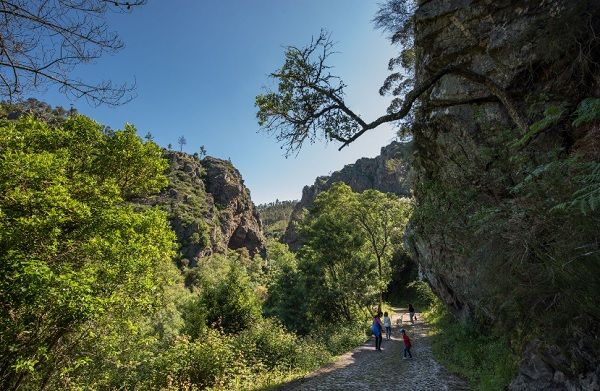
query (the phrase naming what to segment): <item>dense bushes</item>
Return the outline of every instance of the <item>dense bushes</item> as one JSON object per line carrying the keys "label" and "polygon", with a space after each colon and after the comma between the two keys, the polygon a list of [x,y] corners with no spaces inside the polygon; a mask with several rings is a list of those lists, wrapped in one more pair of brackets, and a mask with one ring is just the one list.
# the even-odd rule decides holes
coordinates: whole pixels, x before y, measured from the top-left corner
{"label": "dense bushes", "polygon": [[164,301],[164,290],[177,276],[170,260],[174,254],[174,235],[168,226],[164,213],[153,209],[137,210],[124,201],[156,191],[167,182],[162,173],[166,167],[159,148],[153,143],[141,141],[129,124],[124,130],[105,133],[100,125],[83,116],[73,116],[60,128],[53,128],[27,117],[17,122],[1,121],[0,127],[0,286],[0,389],[55,386],[95,359],[79,349],[85,345],[92,345],[104,336],[102,327],[109,323],[108,333],[122,325],[125,319],[136,319],[156,312]]}
{"label": "dense bushes", "polygon": [[200,308],[206,315],[206,320],[209,326],[221,329],[228,333],[236,333],[248,328],[253,323],[257,321],[260,316],[261,309],[258,300],[249,283],[248,277],[237,267],[232,267],[223,279],[214,285],[204,284],[199,298]]}
{"label": "dense bushes", "polygon": [[512,336],[509,329],[499,331],[498,335],[480,331],[471,323],[460,323],[449,313],[447,308],[437,298],[426,316],[431,326],[431,333],[430,338],[434,355],[445,367],[467,379],[477,390],[505,390],[515,374],[518,362],[518,357],[511,348],[509,344]]}
{"label": "dense bushes", "polygon": [[[410,200],[372,190],[356,193],[345,183],[336,183],[330,189],[319,194],[313,206],[299,227],[306,242],[295,259],[288,260],[281,253],[282,265],[276,268],[272,288],[273,295],[267,303],[267,308],[284,319],[293,321],[293,314],[302,320],[301,325],[314,325],[359,322],[369,318],[370,307],[381,302],[382,293],[387,287],[392,277],[391,260],[394,252],[402,251],[401,238],[412,208]],[[304,301],[295,307],[304,313],[291,314],[288,307],[302,296]],[[279,292],[279,287],[295,292],[295,299]],[[299,325],[291,324],[297,330]]]}

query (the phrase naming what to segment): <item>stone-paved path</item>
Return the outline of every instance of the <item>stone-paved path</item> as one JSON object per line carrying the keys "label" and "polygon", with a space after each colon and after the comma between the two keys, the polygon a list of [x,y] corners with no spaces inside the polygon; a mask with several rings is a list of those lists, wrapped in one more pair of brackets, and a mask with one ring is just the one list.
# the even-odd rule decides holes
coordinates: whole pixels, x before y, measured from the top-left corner
{"label": "stone-paved path", "polygon": [[[324,367],[302,379],[283,386],[280,390],[290,391],[337,390],[457,390],[469,390],[466,382],[451,374],[437,362],[433,358],[430,346],[427,341],[427,324],[421,321],[420,315],[414,324],[410,324],[408,312],[394,307],[395,313],[392,317],[393,332],[391,341],[385,340],[385,335],[382,345],[383,352],[375,352],[373,337],[363,345],[353,351],[340,356],[334,363]],[[404,327],[413,343],[411,351],[414,359],[403,360],[403,344],[400,332],[400,327]]]}

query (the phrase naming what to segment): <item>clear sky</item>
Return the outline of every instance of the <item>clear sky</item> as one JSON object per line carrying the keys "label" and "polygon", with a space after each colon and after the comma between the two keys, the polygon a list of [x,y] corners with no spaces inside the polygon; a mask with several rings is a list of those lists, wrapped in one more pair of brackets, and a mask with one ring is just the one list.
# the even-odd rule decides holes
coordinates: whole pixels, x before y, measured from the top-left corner
{"label": "clear sky", "polygon": [[[141,136],[150,131],[158,144],[165,146],[170,143],[177,149],[177,138],[182,135],[188,140],[184,150],[191,153],[198,151],[200,145],[205,145],[209,155],[231,160],[240,171],[255,203],[300,198],[302,186],[313,183],[316,176],[328,174],[359,158],[377,156],[381,147],[393,140],[394,132],[390,127],[382,127],[371,131],[339,153],[336,144],[307,145],[297,157],[284,158],[283,152],[273,138],[259,132],[253,98],[270,82],[267,75],[282,65],[284,45],[304,46],[322,27],[331,32],[340,53],[331,58],[335,73],[342,77],[347,85],[347,103],[366,120],[372,120],[385,112],[389,99],[378,96],[378,90],[387,74],[387,63],[396,51],[381,32],[374,30],[371,20],[377,8],[377,0],[149,0],[148,4],[127,15],[110,14],[109,24],[124,40],[127,47],[115,55],[103,58],[96,63],[82,66],[78,72],[85,78],[93,80],[111,79],[116,82],[137,81],[137,98],[128,104],[118,107],[90,107],[84,100],[72,102],[81,112],[118,130],[127,122],[133,123]],[[50,90],[43,94],[33,95],[53,105],[62,105],[68,109],[71,102]]]}

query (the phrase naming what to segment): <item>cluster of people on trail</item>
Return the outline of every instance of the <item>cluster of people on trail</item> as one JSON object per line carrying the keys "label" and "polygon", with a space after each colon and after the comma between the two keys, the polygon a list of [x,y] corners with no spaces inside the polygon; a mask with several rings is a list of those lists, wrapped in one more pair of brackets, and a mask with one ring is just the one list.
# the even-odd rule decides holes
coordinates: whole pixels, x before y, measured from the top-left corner
{"label": "cluster of people on trail", "polygon": [[[383,338],[383,332],[385,329],[386,340],[390,340],[392,333],[392,326],[391,319],[388,315],[388,312],[384,312],[378,311],[376,315],[373,318],[373,322],[371,328],[372,333],[375,337],[375,351],[382,351],[381,346]],[[404,358],[412,358],[411,348],[412,346],[411,340],[403,327],[400,331],[402,336],[404,347]],[[408,309],[411,323],[414,323],[417,319],[414,308],[410,303]],[[381,318],[383,314],[383,323]]]}

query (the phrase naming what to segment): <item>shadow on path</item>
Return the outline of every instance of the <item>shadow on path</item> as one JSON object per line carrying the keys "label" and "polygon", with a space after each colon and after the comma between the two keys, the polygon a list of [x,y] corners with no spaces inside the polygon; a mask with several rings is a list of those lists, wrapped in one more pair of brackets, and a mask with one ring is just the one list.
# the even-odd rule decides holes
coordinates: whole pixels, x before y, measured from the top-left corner
{"label": "shadow on path", "polygon": [[[393,331],[391,340],[383,340],[381,352],[375,351],[373,337],[363,345],[348,353],[341,356],[334,362],[325,366],[301,379],[282,385],[278,390],[290,391],[319,390],[367,390],[371,389],[390,390],[469,390],[466,382],[451,374],[433,359],[427,335],[427,324],[423,323],[420,316],[414,324],[410,324],[408,314],[405,309],[393,308],[394,312],[392,319]],[[414,358],[403,360],[403,346],[400,330],[403,326],[406,330],[413,343],[412,353]]]}

